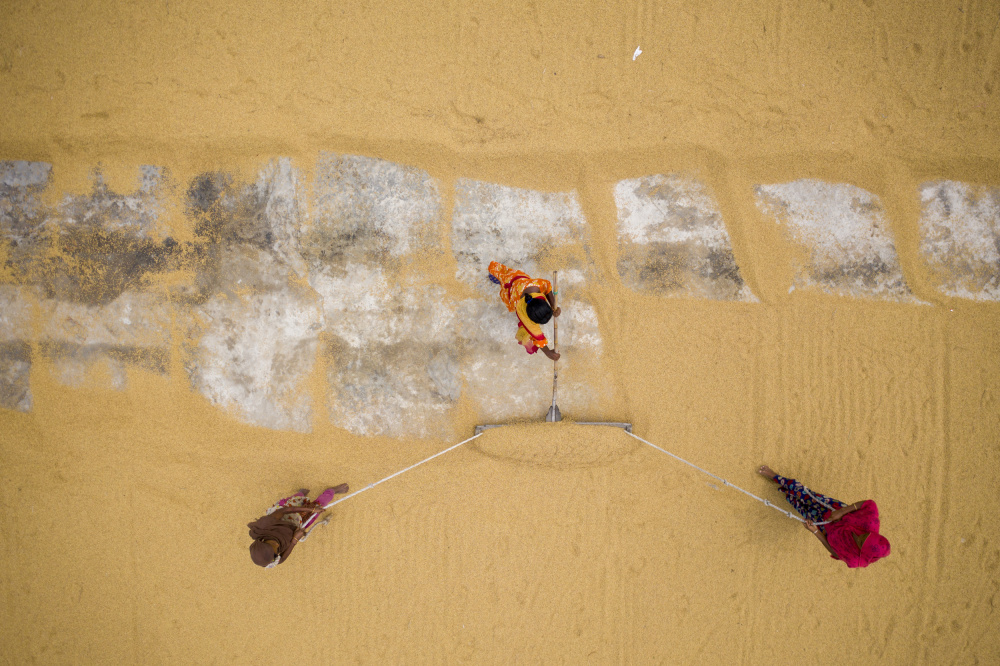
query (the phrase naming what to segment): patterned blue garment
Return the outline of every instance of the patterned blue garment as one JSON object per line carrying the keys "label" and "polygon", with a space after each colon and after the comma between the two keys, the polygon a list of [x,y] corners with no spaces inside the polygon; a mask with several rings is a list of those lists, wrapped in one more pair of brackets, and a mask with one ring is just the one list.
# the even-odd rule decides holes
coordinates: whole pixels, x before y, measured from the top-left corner
{"label": "patterned blue garment", "polygon": [[810,490],[796,480],[776,475],[775,479],[790,505],[807,520],[815,522],[822,522],[827,508],[814,497],[829,505],[835,510],[845,506],[845,503]]}

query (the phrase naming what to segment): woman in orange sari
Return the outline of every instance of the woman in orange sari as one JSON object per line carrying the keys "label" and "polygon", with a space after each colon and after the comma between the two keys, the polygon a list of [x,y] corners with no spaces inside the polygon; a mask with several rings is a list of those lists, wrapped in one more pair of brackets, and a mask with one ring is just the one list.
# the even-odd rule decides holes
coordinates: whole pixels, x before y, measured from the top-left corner
{"label": "woman in orange sari", "polygon": [[500,298],[510,312],[514,312],[518,316],[517,342],[523,346],[528,354],[533,354],[540,349],[550,360],[557,361],[561,354],[547,348],[547,340],[540,326],[547,323],[553,315],[557,317],[561,314],[560,308],[553,308],[555,301],[551,283],[543,279],[533,279],[522,271],[512,269],[494,260],[488,267],[491,281],[500,286]]}

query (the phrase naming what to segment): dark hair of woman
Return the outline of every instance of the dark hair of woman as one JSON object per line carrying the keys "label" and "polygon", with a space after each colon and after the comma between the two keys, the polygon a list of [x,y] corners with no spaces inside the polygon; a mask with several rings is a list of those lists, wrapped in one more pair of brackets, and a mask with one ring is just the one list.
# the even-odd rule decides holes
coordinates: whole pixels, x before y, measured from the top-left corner
{"label": "dark hair of woman", "polygon": [[525,297],[527,299],[526,312],[529,318],[533,321],[539,324],[545,324],[551,319],[553,312],[548,302],[543,298],[531,298],[531,295],[526,294]]}

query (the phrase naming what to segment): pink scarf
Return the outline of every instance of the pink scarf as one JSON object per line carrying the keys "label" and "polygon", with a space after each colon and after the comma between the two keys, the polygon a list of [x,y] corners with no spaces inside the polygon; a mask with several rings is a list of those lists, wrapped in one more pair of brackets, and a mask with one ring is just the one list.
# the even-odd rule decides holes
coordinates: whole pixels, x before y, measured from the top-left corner
{"label": "pink scarf", "polygon": [[[890,554],[890,545],[887,539],[879,534],[880,523],[877,505],[871,500],[866,500],[858,510],[847,514],[840,519],[825,526],[827,540],[830,546],[845,563],[851,568],[866,567],[873,562]],[[852,535],[861,535],[869,533],[860,550]]]}

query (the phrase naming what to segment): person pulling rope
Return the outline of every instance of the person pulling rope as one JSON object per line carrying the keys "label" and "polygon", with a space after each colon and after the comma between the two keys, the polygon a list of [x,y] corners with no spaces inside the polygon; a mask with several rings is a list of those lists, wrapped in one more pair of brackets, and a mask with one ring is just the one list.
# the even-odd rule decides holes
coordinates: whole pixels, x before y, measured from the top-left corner
{"label": "person pulling rope", "polygon": [[844,561],[849,568],[864,567],[890,554],[890,542],[879,533],[880,524],[877,506],[874,501],[868,500],[850,505],[813,492],[797,481],[776,475],[768,466],[761,466],[758,473],[778,484],[788,502],[804,517],[799,517],[748,491],[626,430],[628,435],[671,457],[776,510],[790,518],[800,522],[821,541],[833,559]]}
{"label": "person pulling rope", "polygon": [[[327,489],[314,501],[307,500],[308,490],[301,490],[290,497],[280,500],[268,510],[267,515],[248,525],[253,542],[250,548],[251,557],[255,564],[270,569],[285,561],[296,544],[306,540],[313,530],[328,523],[329,518],[316,522],[322,512],[340,503],[470,442],[484,433],[480,433],[469,438],[339,499],[333,499],[336,494],[346,493],[349,489],[347,484]],[[310,514],[304,522],[300,514]]]}
{"label": "person pulling rope", "polygon": [[[878,533],[880,524],[877,507],[872,499],[850,505],[813,492],[795,480],[779,476],[766,466],[762,466],[757,472],[778,484],[788,501],[803,517],[798,516],[668,451],[629,431],[624,431],[631,437],[665,454],[793,519],[802,523],[821,540],[834,559],[842,560],[851,568],[866,566],[890,553],[890,543]],[[346,484],[326,490],[317,500],[332,500],[323,502],[308,502],[305,497],[308,491],[301,491],[292,497],[281,500],[269,512],[287,519],[299,518],[301,512],[317,514],[464,445],[482,435],[483,431],[339,499],[333,500],[334,495],[348,490]],[[256,540],[250,551],[256,564],[270,568],[285,560],[291,548],[269,542],[278,541],[271,532],[277,525],[266,525],[272,530],[254,532],[255,523],[251,523],[251,535]],[[300,522],[296,519],[296,525],[280,526],[279,530],[295,532],[295,541],[302,540]],[[310,515],[307,525],[313,522],[317,516]],[[325,525],[328,519],[314,526]]]}

